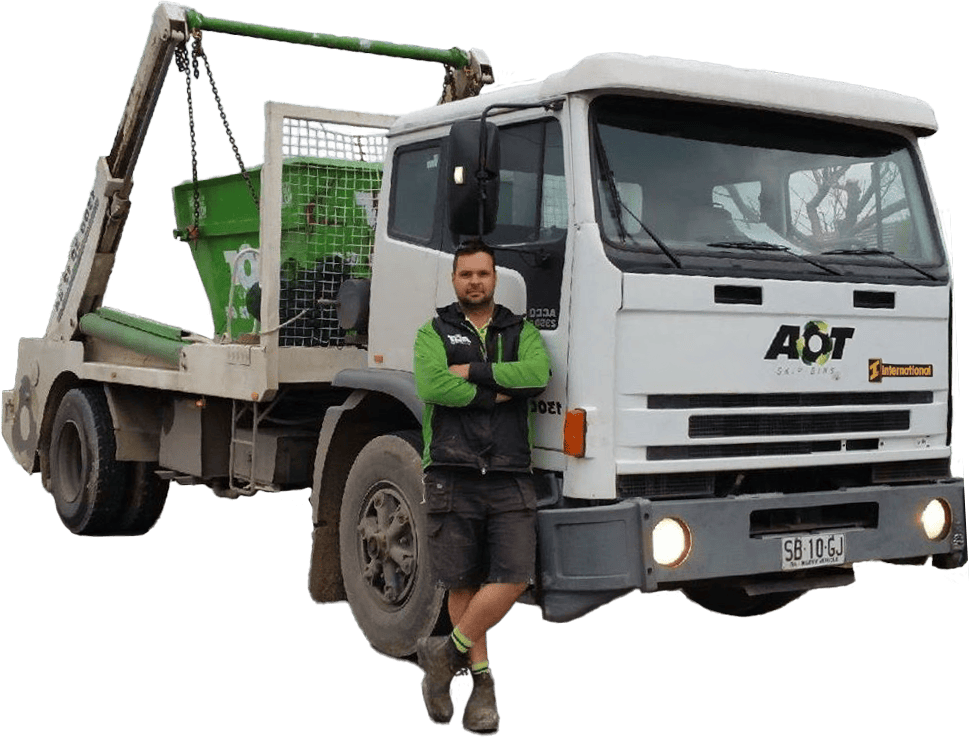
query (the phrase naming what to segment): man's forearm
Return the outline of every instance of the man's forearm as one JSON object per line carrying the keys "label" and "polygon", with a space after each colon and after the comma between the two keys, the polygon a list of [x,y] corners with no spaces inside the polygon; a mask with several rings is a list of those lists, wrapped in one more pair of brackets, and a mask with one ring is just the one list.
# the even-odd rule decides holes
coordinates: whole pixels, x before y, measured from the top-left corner
{"label": "man's forearm", "polygon": [[543,341],[537,330],[532,326],[522,332],[519,348],[519,354],[516,361],[492,363],[482,362],[468,364],[468,380],[474,384],[490,387],[496,391],[512,396],[521,397],[535,396],[544,390],[549,380],[549,359]]}

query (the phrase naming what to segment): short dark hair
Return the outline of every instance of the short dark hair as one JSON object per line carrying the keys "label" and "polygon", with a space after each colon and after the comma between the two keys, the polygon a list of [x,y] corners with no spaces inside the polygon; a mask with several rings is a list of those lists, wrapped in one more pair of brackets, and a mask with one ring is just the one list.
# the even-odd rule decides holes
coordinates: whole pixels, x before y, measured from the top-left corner
{"label": "short dark hair", "polygon": [[483,253],[488,255],[491,259],[494,271],[495,265],[495,254],[493,249],[481,240],[472,240],[461,244],[456,250],[454,256],[452,273],[456,274],[458,260],[461,256],[472,255],[478,253]]}

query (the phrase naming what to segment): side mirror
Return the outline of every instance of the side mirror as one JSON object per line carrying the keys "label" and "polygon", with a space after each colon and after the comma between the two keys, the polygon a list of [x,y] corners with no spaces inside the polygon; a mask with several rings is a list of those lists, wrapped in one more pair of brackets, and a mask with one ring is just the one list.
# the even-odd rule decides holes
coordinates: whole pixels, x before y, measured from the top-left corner
{"label": "side mirror", "polygon": [[475,120],[454,122],[449,137],[449,160],[448,181],[449,221],[451,230],[459,235],[482,236],[492,231],[496,224],[499,201],[499,177],[500,157],[499,134],[496,124]]}

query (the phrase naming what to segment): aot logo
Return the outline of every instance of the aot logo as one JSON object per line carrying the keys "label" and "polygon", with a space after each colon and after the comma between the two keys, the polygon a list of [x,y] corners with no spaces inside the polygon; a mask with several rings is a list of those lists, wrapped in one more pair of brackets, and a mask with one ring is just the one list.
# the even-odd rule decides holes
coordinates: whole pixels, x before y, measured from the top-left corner
{"label": "aot logo", "polygon": [[780,326],[764,358],[769,361],[782,357],[789,359],[799,359],[806,365],[822,366],[829,361],[842,359],[846,342],[854,336],[855,328],[849,327],[832,327],[820,320],[812,320],[800,328],[796,325],[784,325]]}

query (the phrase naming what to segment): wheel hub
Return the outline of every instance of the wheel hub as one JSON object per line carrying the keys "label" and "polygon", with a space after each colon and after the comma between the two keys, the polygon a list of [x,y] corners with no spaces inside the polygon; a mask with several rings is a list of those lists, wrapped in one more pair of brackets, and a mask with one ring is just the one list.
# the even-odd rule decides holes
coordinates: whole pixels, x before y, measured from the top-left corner
{"label": "wheel hub", "polygon": [[388,606],[399,606],[406,600],[413,586],[416,569],[416,553],[415,524],[409,507],[401,491],[387,482],[373,487],[363,504],[358,525],[360,562],[363,577],[379,600]]}

